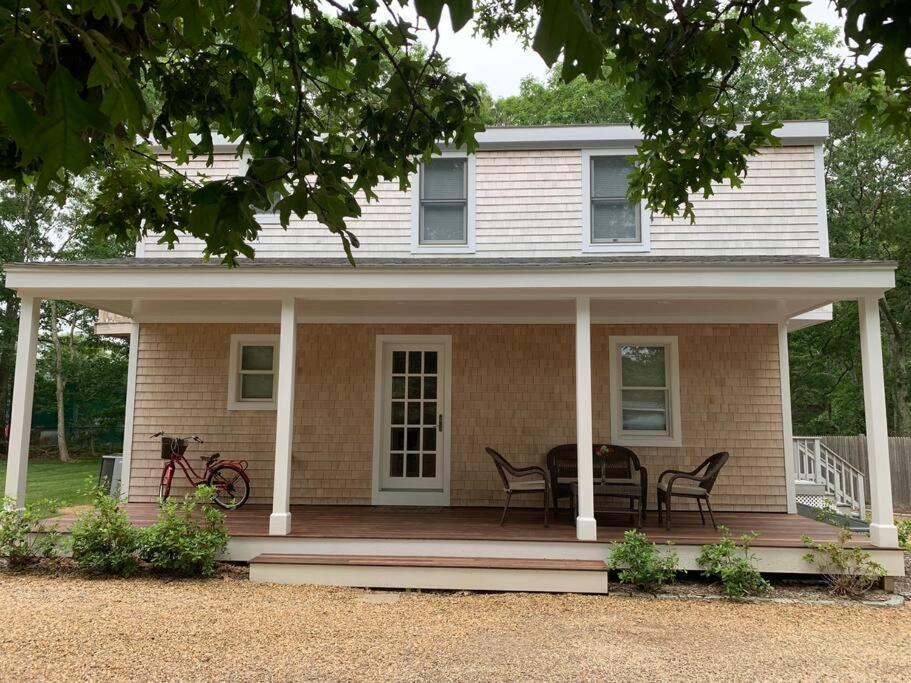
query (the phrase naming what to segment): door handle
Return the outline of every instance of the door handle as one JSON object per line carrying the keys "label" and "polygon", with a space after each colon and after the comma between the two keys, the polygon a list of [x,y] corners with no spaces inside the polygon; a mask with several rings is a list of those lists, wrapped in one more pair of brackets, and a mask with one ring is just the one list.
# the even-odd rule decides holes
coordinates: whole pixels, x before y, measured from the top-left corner
{"label": "door handle", "polygon": [[438,417],[438,431],[441,432],[443,431],[443,414],[439,414]]}

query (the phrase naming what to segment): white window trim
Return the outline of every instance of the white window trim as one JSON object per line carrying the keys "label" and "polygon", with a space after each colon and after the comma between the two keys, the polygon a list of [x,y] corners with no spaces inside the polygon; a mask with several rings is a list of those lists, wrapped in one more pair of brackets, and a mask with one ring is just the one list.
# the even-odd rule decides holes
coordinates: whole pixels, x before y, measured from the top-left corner
{"label": "white window trim", "polygon": [[412,175],[410,179],[411,189],[411,254],[446,254],[475,253],[476,246],[476,155],[456,151],[443,151],[439,156],[445,158],[462,158],[467,160],[466,191],[466,244],[420,244],[420,237],[420,170]]}
{"label": "white window trim", "polygon": [[[610,399],[611,441],[618,445],[639,446],[682,447],[679,359],[678,336],[610,336],[609,341],[610,367]],[[619,350],[620,345],[660,345],[666,348],[667,377],[669,402],[668,406],[670,431],[668,435],[644,434],[634,431],[623,431],[622,426],[621,403],[621,362]]]}
{"label": "white window trim", "polygon": [[[229,369],[227,410],[246,410],[273,411],[277,409],[278,367],[278,357],[279,335],[236,334],[231,335]],[[273,389],[272,400],[239,400],[239,384],[241,347],[248,345],[273,346]]]}
{"label": "white window trim", "polygon": [[588,253],[642,253],[650,251],[650,224],[651,216],[643,200],[639,203],[640,241],[633,243],[609,243],[593,242],[591,238],[591,163],[592,157],[605,156],[622,156],[629,157],[636,153],[636,148],[619,148],[615,149],[582,149],[582,251]]}

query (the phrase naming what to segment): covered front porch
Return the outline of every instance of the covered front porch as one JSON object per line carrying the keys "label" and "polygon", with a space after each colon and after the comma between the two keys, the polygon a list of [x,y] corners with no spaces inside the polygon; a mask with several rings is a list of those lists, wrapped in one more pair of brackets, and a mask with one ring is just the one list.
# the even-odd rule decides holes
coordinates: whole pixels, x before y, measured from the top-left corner
{"label": "covered front porch", "polygon": [[[801,535],[833,538],[833,529],[795,515],[787,331],[826,318],[822,308],[840,299],[859,301],[871,480],[871,548],[898,557],[889,480],[878,300],[894,281],[891,264],[812,258],[599,257],[587,259],[364,261],[356,268],[331,260],[266,259],[231,270],[182,258],[8,266],[8,284],[20,292],[22,307],[6,492],[23,501],[39,305],[42,297],[74,300],[131,317],[131,354],[123,464],[130,512],[140,518],[153,512],[161,461],[149,433],[200,434],[226,456],[252,460],[254,503],[229,516],[232,558],[249,559],[263,553],[323,553],[346,550],[387,555],[529,557],[603,560],[628,524],[597,516],[591,443],[616,443],[636,449],[655,477],[668,466],[689,469],[716,450],[733,453],[717,487],[716,514],[735,533],[757,530],[767,571],[803,571]],[[578,515],[543,528],[539,509],[515,509],[506,525],[497,525],[502,494],[482,447],[495,446],[522,465],[542,465],[547,449],[562,443],[577,443]],[[653,402],[622,407],[623,383],[612,351],[631,338],[680,361],[645,392],[662,394],[664,423],[641,436],[624,433],[624,410],[658,413]],[[237,406],[235,338],[274,336],[274,390],[268,407]],[[416,413],[415,429],[433,431],[435,448],[418,450],[431,487],[407,488],[409,447],[390,445],[409,434],[409,396],[397,397],[396,380],[435,380],[431,418]],[[670,532],[658,527],[652,497],[645,533],[680,545],[681,562],[694,562],[699,546],[718,535],[694,513],[679,513]],[[403,401],[402,437],[396,435],[395,401]],[[411,368],[411,353],[423,354]]]}

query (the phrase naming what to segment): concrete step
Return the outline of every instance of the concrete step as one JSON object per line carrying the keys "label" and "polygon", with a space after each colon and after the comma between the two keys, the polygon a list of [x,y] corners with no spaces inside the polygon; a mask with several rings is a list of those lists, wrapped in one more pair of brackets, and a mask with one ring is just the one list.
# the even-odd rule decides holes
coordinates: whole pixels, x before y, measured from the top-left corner
{"label": "concrete step", "polygon": [[603,561],[509,558],[459,557],[428,557],[340,555],[262,554],[250,561],[250,580],[288,584],[313,584],[376,588],[551,592],[608,593],[608,567]]}

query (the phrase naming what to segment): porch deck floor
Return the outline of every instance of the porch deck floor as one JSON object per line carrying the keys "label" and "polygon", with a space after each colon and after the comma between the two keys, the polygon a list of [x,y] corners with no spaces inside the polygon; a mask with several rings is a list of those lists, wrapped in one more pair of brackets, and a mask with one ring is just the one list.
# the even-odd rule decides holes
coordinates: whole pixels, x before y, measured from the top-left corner
{"label": "porch deck floor", "polygon": [[[510,511],[505,524],[499,527],[501,509],[488,507],[442,507],[332,506],[294,505],[291,509],[291,537],[304,538],[477,540],[513,541],[577,542],[574,523],[567,511],[563,511],[556,521],[552,519],[549,528],[543,527],[541,509],[516,508]],[[760,547],[803,547],[802,536],[806,535],[817,541],[836,540],[838,531],[835,527],[797,515],[777,513],[715,512],[717,524],[727,526],[735,537],[754,530],[760,534],[754,545]],[[657,513],[650,510],[643,531],[655,542],[671,541],[681,545],[702,545],[718,539],[720,535],[710,524],[702,525],[697,511],[674,511],[672,530],[668,531],[658,524]],[[250,504],[226,514],[228,532],[235,537],[268,537],[270,506]],[[598,543],[619,540],[632,521],[623,513],[598,513]],[[156,503],[128,503],[126,510],[133,523],[142,526],[151,525],[156,519],[157,507]],[[57,528],[65,532],[73,521],[73,515],[65,514],[55,519]],[[851,545],[872,547],[866,538],[856,536]]]}

